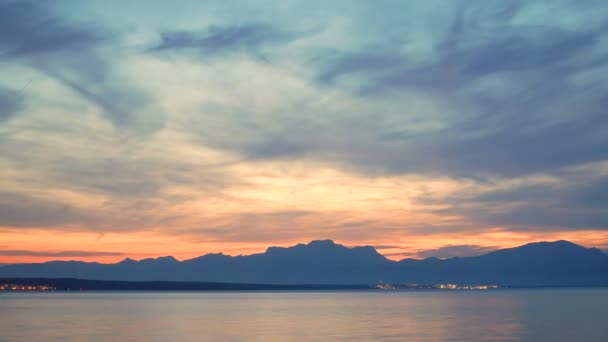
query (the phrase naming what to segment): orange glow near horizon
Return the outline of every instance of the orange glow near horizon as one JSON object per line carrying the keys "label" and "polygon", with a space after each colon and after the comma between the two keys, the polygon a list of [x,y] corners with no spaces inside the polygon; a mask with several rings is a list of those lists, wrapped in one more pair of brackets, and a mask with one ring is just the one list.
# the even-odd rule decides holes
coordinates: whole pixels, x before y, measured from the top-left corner
{"label": "orange glow near horizon", "polygon": [[[23,251],[20,255],[0,255],[0,263],[8,264],[15,263],[37,263],[55,260],[71,260],[106,263],[116,263],[128,257],[137,260],[167,256],[172,256],[181,261],[211,253],[222,253],[234,256],[261,253],[271,246],[289,247],[299,243],[306,243],[310,241],[292,241],[243,243],[235,242],[189,242],[190,237],[177,237],[146,233],[110,233],[102,235],[90,233],[62,233],[59,240],[56,233],[41,231],[33,231],[29,233],[0,233],[4,251]],[[530,242],[566,240],[588,247],[607,247],[601,244],[608,239],[608,232],[587,231],[544,234],[517,234],[495,230],[494,232],[482,233],[474,238],[466,237],[466,244],[502,248],[516,247]],[[444,237],[412,236],[407,239],[407,243],[389,240],[361,241],[333,240],[337,243],[350,247],[366,245],[378,246],[378,252],[393,260],[400,260],[406,258],[419,258],[416,253],[423,250],[431,250],[450,245],[462,245],[465,237],[456,234]],[[27,255],[26,251],[32,252],[32,255]]]}
{"label": "orange glow near horizon", "polygon": [[[126,258],[138,259],[171,255],[180,260],[221,252],[230,255],[244,255],[263,252],[268,246],[288,246],[320,239],[330,239],[347,246],[372,245],[389,259],[419,258],[421,252],[457,245],[470,245],[488,249],[514,247],[532,242],[566,240],[589,247],[608,248],[608,232],[597,230],[510,230],[504,227],[489,227],[458,211],[450,211],[452,204],[443,199],[462,194],[477,195],[528,184],[550,184],[557,181],[552,177],[535,175],[518,179],[478,183],[472,180],[408,175],[403,176],[367,177],[338,170],[327,165],[304,162],[259,162],[254,164],[242,163],[225,166],[226,173],[247,182],[236,182],[221,189],[171,186],[164,188],[157,197],[142,199],[134,206],[128,201],[116,201],[105,195],[58,188],[47,188],[42,191],[31,190],[39,200],[55,199],[92,214],[88,219],[96,224],[93,228],[82,224],[58,225],[47,227],[0,227],[0,263],[42,262],[52,260],[76,260],[114,263]],[[476,209],[472,203],[469,208]]]}

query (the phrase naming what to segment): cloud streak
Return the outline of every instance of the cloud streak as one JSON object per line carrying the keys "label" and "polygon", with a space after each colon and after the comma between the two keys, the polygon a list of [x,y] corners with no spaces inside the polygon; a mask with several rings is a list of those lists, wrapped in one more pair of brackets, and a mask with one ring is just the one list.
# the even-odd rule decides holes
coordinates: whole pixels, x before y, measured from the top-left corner
{"label": "cloud streak", "polygon": [[416,256],[423,259],[433,257],[442,259],[456,257],[465,257],[476,256],[488,253],[497,249],[499,247],[489,246],[467,245],[447,245],[435,249],[419,251]]}
{"label": "cloud streak", "polygon": [[42,251],[20,250],[0,250],[0,256],[9,256],[13,257],[15,256],[38,257],[51,257],[55,258],[76,257],[98,257],[117,256],[121,256],[125,255],[124,253],[114,252],[92,251],[80,251],[76,250],[64,251]]}
{"label": "cloud streak", "polygon": [[250,24],[227,26],[211,26],[202,31],[171,31],[161,32],[160,41],[157,45],[150,48],[148,52],[190,52],[197,56],[204,58],[220,57],[232,54],[242,53],[262,59],[266,59],[261,51],[265,46],[269,46],[286,43],[293,39],[295,35],[272,27],[273,26],[256,23],[250,23]]}
{"label": "cloud streak", "polygon": [[8,89],[0,87],[0,123],[10,119],[20,111],[23,105],[23,96],[19,93],[15,91]]}
{"label": "cloud streak", "polygon": [[[51,3],[43,2],[9,2],[0,5],[0,20],[3,24],[0,33],[0,60],[28,66],[63,85],[85,100],[99,108],[104,118],[108,120],[117,127],[150,130],[149,124],[138,127],[134,125],[139,111],[143,111],[151,100],[133,84],[126,86],[120,84],[132,83],[124,77],[110,75],[115,73],[110,57],[103,53],[103,45],[111,41],[114,34],[99,28],[94,29],[81,24],[73,23],[57,14]],[[157,119],[147,121],[158,126]]]}

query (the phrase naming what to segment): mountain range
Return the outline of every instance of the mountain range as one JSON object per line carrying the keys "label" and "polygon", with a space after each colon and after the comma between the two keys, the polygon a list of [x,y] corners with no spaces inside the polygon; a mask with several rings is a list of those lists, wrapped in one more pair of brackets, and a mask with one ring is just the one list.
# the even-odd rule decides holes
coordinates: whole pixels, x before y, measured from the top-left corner
{"label": "mountain range", "polygon": [[433,258],[395,261],[387,259],[370,246],[355,247],[349,248],[329,240],[316,240],[306,244],[300,244],[290,247],[270,247],[264,253],[242,256],[229,256],[221,253],[205,255],[180,262],[171,256],[145,259],[138,261],[128,258],[114,264],[74,261],[54,261],[42,263],[9,265],[0,267],[0,278],[74,278],[100,280],[143,281],[194,281],[272,284],[373,284],[377,282],[430,284],[445,283],[468,284],[493,284],[507,286],[608,286],[608,255],[595,248],[586,248],[567,241],[541,242],[527,244],[519,247],[499,250],[479,256],[443,259]]}

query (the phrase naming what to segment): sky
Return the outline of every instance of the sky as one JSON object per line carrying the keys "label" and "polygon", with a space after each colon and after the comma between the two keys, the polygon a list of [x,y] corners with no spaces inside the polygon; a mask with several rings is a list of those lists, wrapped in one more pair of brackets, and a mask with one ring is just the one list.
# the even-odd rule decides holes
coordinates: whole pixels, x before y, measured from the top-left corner
{"label": "sky", "polygon": [[537,241],[567,240],[589,247],[608,248],[608,5],[604,0],[542,1],[314,1],[21,1],[1,0],[0,11],[0,263],[76,260],[107,262],[170,255],[183,260],[215,251],[233,255],[262,252],[269,246],[286,246],[317,239],[331,239],[348,246],[371,245],[391,259],[466,256]]}

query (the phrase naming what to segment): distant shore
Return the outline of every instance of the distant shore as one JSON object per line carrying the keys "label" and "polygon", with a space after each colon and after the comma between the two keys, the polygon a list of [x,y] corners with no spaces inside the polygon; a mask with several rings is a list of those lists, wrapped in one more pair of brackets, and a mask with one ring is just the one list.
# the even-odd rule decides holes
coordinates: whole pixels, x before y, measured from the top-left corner
{"label": "distant shore", "polygon": [[[282,284],[261,284],[239,283],[207,282],[155,281],[121,281],[66,278],[0,278],[0,292],[14,292],[33,291],[37,292],[60,291],[350,291],[408,291],[422,290],[455,291],[468,291],[472,290],[479,291],[500,289],[535,288],[562,288],[555,286],[539,286],[459,285],[445,284],[425,285],[409,284],[393,285],[382,283],[367,285],[321,284],[296,284],[292,285]],[[590,285],[577,287],[602,287]]]}
{"label": "distant shore", "polygon": [[254,291],[275,290],[292,291],[319,290],[371,290],[375,287],[367,285],[346,285],[306,284],[302,285],[260,284],[236,283],[210,282],[134,281],[91,280],[87,279],[62,278],[0,278],[0,285],[13,285],[16,289],[8,288],[4,291]]}

